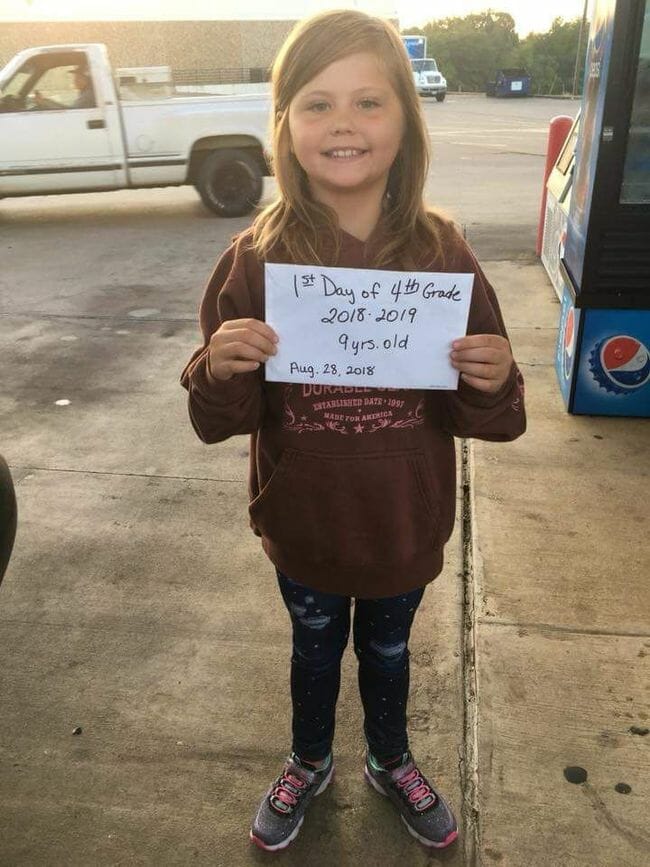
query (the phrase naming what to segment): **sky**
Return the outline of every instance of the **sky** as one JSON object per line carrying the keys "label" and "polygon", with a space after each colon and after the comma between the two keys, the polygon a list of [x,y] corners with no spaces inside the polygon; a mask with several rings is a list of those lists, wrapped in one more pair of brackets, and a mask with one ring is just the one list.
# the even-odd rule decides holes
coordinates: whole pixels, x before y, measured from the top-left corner
{"label": "sky", "polygon": [[457,15],[462,16],[488,8],[508,12],[514,17],[519,35],[523,37],[531,31],[546,31],[555,17],[574,18],[582,15],[585,0],[547,0],[543,3],[524,2],[517,0],[437,0],[430,4],[417,0],[324,0],[238,0],[150,0],[0,0],[0,21],[109,20],[143,20],[270,19],[298,19],[326,8],[356,7],[371,13],[398,19],[401,28],[420,25],[431,19]]}

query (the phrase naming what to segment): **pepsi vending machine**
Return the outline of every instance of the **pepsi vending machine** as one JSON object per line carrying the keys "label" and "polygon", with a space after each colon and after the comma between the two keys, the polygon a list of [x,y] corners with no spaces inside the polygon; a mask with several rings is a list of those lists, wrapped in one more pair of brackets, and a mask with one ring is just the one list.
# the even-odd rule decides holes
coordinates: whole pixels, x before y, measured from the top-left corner
{"label": "pepsi vending machine", "polygon": [[568,412],[580,414],[650,417],[650,0],[594,0],[587,52],[585,81],[575,153],[564,249],[560,254],[562,308],[556,355],[557,374]]}

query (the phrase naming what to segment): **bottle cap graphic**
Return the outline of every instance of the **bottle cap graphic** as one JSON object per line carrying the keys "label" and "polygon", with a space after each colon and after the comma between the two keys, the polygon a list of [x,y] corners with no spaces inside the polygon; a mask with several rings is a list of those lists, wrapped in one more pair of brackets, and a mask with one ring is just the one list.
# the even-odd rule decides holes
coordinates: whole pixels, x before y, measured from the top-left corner
{"label": "bottle cap graphic", "polygon": [[627,335],[618,335],[606,339],[597,344],[592,351],[589,358],[590,369],[598,385],[609,392],[617,394],[629,394],[645,385],[650,379],[650,354],[645,345],[635,338]]}

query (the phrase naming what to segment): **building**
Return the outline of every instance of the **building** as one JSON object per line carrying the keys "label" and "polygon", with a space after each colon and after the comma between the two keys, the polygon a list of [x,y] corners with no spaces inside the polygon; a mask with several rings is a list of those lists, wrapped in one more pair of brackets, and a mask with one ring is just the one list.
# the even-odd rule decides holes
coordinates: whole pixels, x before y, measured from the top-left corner
{"label": "building", "polygon": [[272,64],[279,48],[294,24],[295,20],[223,21],[208,20],[204,21],[18,22],[3,23],[0,29],[0,68],[20,50],[33,46],[68,43],[106,43],[113,67],[170,66],[176,80],[192,83],[192,71],[223,70],[232,72],[232,80],[240,80],[236,73],[248,69],[251,80],[259,80]]}

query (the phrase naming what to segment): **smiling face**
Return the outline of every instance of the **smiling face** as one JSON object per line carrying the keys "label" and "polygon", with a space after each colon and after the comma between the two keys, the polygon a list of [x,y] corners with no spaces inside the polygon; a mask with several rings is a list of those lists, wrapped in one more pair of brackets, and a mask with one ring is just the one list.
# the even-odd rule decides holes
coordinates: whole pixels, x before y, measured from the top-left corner
{"label": "smiling face", "polygon": [[293,154],[307,175],[312,194],[317,200],[333,205],[341,195],[382,199],[385,192],[390,169],[399,151],[404,129],[404,117],[400,103],[381,62],[374,54],[365,52],[350,55],[330,64],[296,93],[289,106],[289,130]]}

